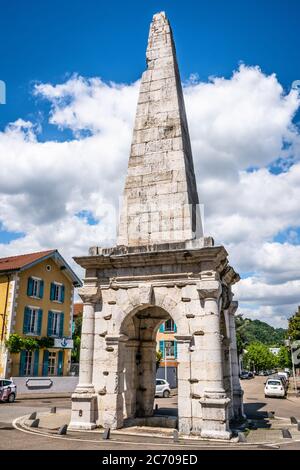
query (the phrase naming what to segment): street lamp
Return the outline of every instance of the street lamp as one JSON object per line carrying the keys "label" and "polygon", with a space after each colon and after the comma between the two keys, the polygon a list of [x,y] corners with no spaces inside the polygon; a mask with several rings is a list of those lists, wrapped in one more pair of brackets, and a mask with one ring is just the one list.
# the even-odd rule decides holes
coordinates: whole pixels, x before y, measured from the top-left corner
{"label": "street lamp", "polygon": [[165,374],[163,375],[165,375],[165,379],[166,383],[168,381],[167,378],[167,356],[166,352],[167,352],[166,346],[166,342],[164,342],[164,358],[165,362],[164,364],[165,368],[164,366],[165,372],[164,370]]}
{"label": "street lamp", "polygon": [[[290,337],[289,336],[288,340],[285,340],[285,345],[289,347],[290,347],[291,353],[291,357],[293,373],[294,388],[296,395],[297,393],[297,385],[296,381],[295,366],[294,358],[293,353],[293,344]],[[294,347],[296,344],[296,342],[294,342]]]}

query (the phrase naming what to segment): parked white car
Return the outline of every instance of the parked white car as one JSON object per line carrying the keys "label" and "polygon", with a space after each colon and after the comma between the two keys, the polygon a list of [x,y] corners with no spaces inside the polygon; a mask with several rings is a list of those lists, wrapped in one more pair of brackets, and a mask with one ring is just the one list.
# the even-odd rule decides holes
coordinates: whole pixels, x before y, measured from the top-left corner
{"label": "parked white car", "polygon": [[266,398],[267,397],[280,397],[285,398],[286,396],[286,390],[280,378],[269,378],[265,384],[264,393]]}
{"label": "parked white car", "polygon": [[166,380],[162,379],[156,379],[156,387],[155,396],[160,397],[167,398],[169,397],[171,392],[169,383]]}
{"label": "parked white car", "polygon": [[280,377],[283,377],[288,384],[289,380],[289,375],[288,373],[283,371],[279,371],[278,373],[277,371],[277,375]]}
{"label": "parked white car", "polygon": [[10,403],[14,402],[15,401],[17,388],[14,382],[10,379],[0,378],[0,401],[6,401]]}

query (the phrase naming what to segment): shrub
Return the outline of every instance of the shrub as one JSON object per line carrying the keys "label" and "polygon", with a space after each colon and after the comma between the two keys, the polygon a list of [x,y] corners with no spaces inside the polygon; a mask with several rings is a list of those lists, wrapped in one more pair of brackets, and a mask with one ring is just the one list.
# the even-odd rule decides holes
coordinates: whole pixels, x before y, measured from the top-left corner
{"label": "shrub", "polygon": [[42,337],[41,339],[37,340],[38,343],[40,348],[42,349],[46,349],[50,348],[54,346],[54,339],[51,337]]}
{"label": "shrub", "polygon": [[20,335],[16,334],[11,334],[7,340],[6,339],[5,344],[7,348],[10,353],[19,353],[23,348],[24,350],[24,340]]}
{"label": "shrub", "polygon": [[37,340],[33,338],[26,338],[22,341],[24,341],[24,347],[23,349],[30,351],[36,350],[39,349],[39,344]]}

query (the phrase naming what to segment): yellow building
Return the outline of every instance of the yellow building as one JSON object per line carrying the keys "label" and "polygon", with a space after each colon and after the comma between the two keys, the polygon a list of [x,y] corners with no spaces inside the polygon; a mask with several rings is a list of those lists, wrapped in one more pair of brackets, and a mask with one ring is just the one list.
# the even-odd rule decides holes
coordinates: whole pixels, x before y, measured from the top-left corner
{"label": "yellow building", "polygon": [[[81,286],[81,282],[56,249],[47,251],[4,258],[0,258],[0,377],[29,376],[57,376],[68,375],[71,362],[73,307],[74,287]],[[10,353],[5,343],[13,334],[26,340],[30,338],[37,340],[39,344],[38,349],[24,349],[23,345],[18,353]]]}
{"label": "yellow building", "polygon": [[162,354],[162,358],[159,367],[157,371],[157,378],[162,379],[166,379],[170,384],[171,388],[177,387],[177,344],[175,336],[177,329],[176,325],[172,319],[169,319],[160,326],[156,339],[157,343],[157,348]]}

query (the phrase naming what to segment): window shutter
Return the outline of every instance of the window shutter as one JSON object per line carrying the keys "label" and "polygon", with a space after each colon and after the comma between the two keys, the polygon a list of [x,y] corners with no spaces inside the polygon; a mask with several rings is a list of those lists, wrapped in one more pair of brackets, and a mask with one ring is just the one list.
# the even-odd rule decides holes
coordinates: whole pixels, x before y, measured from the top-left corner
{"label": "window shutter", "polygon": [[174,324],[174,333],[178,332],[177,331],[177,326],[175,322]]}
{"label": "window shutter", "polygon": [[33,374],[34,376],[38,376],[39,360],[39,350],[35,350],[34,353],[34,363]]}
{"label": "window shutter", "polygon": [[165,354],[164,341],[162,340],[163,341],[159,341],[159,349],[162,354],[162,358],[166,357],[165,356]]}
{"label": "window shutter", "polygon": [[63,304],[64,301],[65,293],[65,287],[63,284],[61,287],[61,295],[60,300]]}
{"label": "window shutter", "polygon": [[30,276],[28,279],[27,290],[27,294],[28,296],[32,296],[33,294],[33,280]]}
{"label": "window shutter", "polygon": [[64,325],[64,313],[61,313],[60,316],[59,331],[59,337],[61,338],[63,337]]}
{"label": "window shutter", "polygon": [[55,292],[55,284],[53,283],[51,283],[50,290],[50,300],[52,301],[54,300]]}
{"label": "window shutter", "polygon": [[44,282],[42,279],[40,282],[39,297],[41,299],[43,298],[44,292]]}
{"label": "window shutter", "polygon": [[163,333],[165,328],[164,329],[165,325],[166,324],[162,323],[159,329],[159,332]]}
{"label": "window shutter", "polygon": [[44,353],[43,360],[43,364],[42,375],[44,376],[48,376],[48,363],[49,355],[49,351],[45,350]]}
{"label": "window shutter", "polygon": [[174,356],[176,360],[177,358],[177,342],[175,339],[174,344]]}
{"label": "window shutter", "polygon": [[63,374],[63,351],[59,351],[58,354],[58,363],[57,374],[58,376],[62,376]]}
{"label": "window shutter", "polygon": [[30,318],[31,312],[30,308],[26,307],[25,306],[24,313],[23,330],[23,334],[27,334],[29,330]]}
{"label": "window shutter", "polygon": [[51,336],[53,331],[53,316],[52,311],[49,311],[48,314],[47,332],[47,336]]}
{"label": "window shutter", "polygon": [[43,312],[42,309],[39,309],[38,314],[37,332],[37,335],[40,336],[41,336],[42,322],[42,316]]}
{"label": "window shutter", "polygon": [[25,364],[26,356],[26,352],[27,351],[23,350],[20,353],[20,359],[19,374],[20,376],[24,376],[25,374]]}

